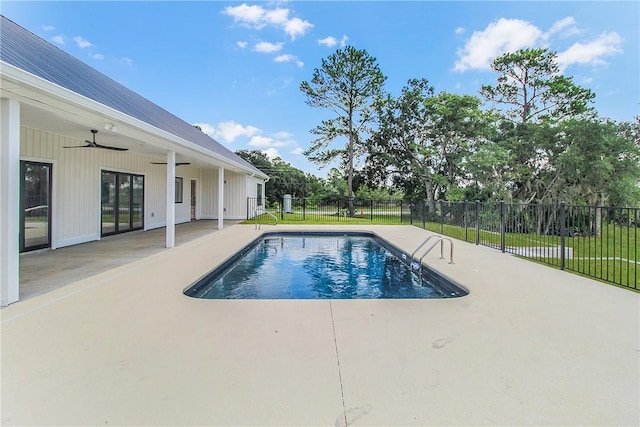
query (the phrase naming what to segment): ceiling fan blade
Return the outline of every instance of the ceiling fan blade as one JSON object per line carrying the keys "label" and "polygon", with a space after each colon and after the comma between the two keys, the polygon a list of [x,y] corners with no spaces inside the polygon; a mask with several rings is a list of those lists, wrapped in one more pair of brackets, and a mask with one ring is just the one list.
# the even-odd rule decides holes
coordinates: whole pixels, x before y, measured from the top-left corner
{"label": "ceiling fan blade", "polygon": [[111,150],[118,151],[128,151],[128,148],[126,148],[107,146],[101,145],[96,143],[91,146],[98,148]]}
{"label": "ceiling fan blade", "polygon": [[91,146],[89,143],[88,145],[78,146],[63,146],[63,148],[91,148]]}
{"label": "ceiling fan blade", "polygon": [[[185,165],[189,165],[192,163],[188,162],[176,162],[175,165],[178,166]],[[152,164],[167,165],[167,163],[165,162],[149,162]]]}

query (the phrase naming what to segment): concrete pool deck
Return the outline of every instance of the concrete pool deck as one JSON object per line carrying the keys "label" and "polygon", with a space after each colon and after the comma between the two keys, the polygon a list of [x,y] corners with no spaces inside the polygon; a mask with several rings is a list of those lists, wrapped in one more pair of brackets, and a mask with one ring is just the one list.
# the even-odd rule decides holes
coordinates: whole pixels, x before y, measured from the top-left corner
{"label": "concrete pool deck", "polygon": [[[377,425],[640,425],[640,294],[546,267],[483,247],[455,241],[455,265],[449,265],[434,253],[425,258],[426,263],[471,290],[467,297],[444,300],[261,300],[198,300],[182,296],[182,290],[264,231],[311,229],[303,226],[263,226],[259,232],[253,225],[236,225],[1,309],[2,425]],[[313,226],[317,229],[371,230],[409,253],[430,233],[412,226]]]}

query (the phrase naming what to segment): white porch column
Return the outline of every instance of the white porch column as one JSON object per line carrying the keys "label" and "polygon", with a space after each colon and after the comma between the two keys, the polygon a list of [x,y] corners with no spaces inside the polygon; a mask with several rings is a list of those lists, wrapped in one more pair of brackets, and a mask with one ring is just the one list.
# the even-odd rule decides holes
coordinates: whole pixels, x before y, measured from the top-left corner
{"label": "white porch column", "polygon": [[176,153],[173,151],[167,151],[167,173],[166,177],[167,181],[166,186],[166,233],[166,248],[173,248],[175,245],[175,166]]}
{"label": "white porch column", "polygon": [[18,101],[2,97],[0,101],[0,305],[5,306],[19,300],[19,230],[20,156],[20,105]]}
{"label": "white porch column", "polygon": [[224,176],[225,176],[223,167],[219,167],[218,172],[218,222],[217,227],[219,230],[223,229],[224,209]]}

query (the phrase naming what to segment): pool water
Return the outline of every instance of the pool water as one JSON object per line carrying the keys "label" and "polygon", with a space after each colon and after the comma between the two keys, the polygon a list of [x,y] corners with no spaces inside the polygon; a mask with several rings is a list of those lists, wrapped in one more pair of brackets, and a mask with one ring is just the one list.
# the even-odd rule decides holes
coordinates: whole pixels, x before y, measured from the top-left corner
{"label": "pool water", "polygon": [[211,299],[365,299],[388,298],[447,298],[465,295],[466,291],[432,272],[421,276],[431,276],[432,280],[425,280],[412,270],[407,255],[402,253],[371,233],[266,233],[219,267],[215,269],[184,292],[188,296]]}

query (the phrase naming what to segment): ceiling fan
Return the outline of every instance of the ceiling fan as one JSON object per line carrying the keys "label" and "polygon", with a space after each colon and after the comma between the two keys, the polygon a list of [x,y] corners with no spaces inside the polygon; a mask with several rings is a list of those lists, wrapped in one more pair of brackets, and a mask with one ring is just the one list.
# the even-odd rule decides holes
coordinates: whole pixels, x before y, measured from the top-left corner
{"label": "ceiling fan", "polygon": [[91,133],[93,134],[93,141],[84,140],[87,144],[88,145],[78,146],[65,146],[62,148],[96,148],[112,150],[119,151],[127,151],[128,149],[126,148],[107,146],[96,143],[95,138],[96,135],[98,131],[99,130],[91,129]]}
{"label": "ceiling fan", "polygon": [[[189,165],[192,163],[188,162],[176,162],[175,165],[178,166],[185,165]],[[162,165],[167,165],[167,162],[150,162],[151,164]]]}

